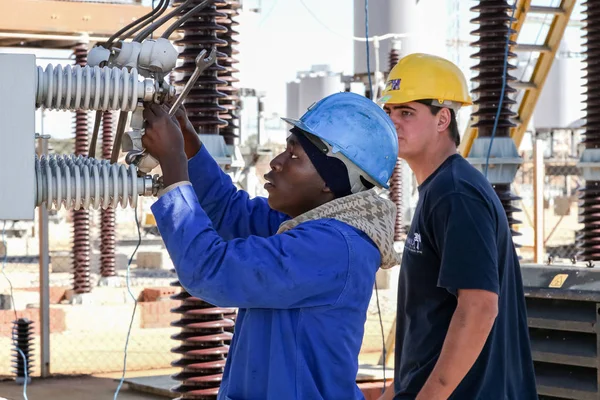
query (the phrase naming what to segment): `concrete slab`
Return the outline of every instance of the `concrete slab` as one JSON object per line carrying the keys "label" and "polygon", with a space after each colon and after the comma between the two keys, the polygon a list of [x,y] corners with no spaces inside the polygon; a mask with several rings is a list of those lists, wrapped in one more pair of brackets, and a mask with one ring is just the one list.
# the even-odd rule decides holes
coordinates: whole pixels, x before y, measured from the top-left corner
{"label": "concrete slab", "polygon": [[173,393],[170,389],[179,383],[171,378],[171,375],[161,375],[159,376],[144,376],[125,379],[125,382],[132,391],[151,394],[168,398],[173,398]]}
{"label": "concrete slab", "polygon": [[13,302],[11,297],[10,294],[0,294],[0,310],[11,310],[13,307]]}
{"label": "concrete slab", "polygon": [[[100,286],[94,287],[90,293],[76,294],[71,288],[65,292],[65,298],[69,304],[78,305],[94,306],[103,305],[113,305],[117,306],[123,304],[129,304],[134,302],[126,287],[126,283],[124,278],[116,277],[110,277],[115,278],[113,281],[121,284],[117,287],[111,286]],[[134,286],[130,289],[137,300],[144,288]]]}
{"label": "concrete slab", "polygon": [[51,259],[50,266],[52,273],[67,273],[73,271],[73,264],[72,255],[68,254],[51,254]]}
{"label": "concrete slab", "polygon": [[[384,376],[384,371],[383,366],[379,365],[367,364],[360,364],[359,369],[357,375],[357,382],[361,382],[378,381],[383,380]],[[393,374],[393,370],[386,366],[385,375],[386,379],[389,379]]]}
{"label": "concrete slab", "polygon": [[[32,383],[27,386],[27,394],[29,399],[62,400],[101,400],[112,399],[118,384],[113,378],[105,378],[86,376],[84,377],[54,378],[48,379],[39,379],[34,378]],[[19,400],[23,399],[23,386],[17,384],[13,381],[0,382],[0,396],[8,400]],[[127,385],[123,385],[118,397],[121,400],[164,400],[164,397],[155,396],[148,393],[141,394],[127,388]]]}
{"label": "concrete slab", "polygon": [[120,287],[122,284],[122,279],[118,276],[111,276],[109,277],[101,277],[98,282],[98,286],[113,287]]}
{"label": "concrete slab", "polygon": [[138,268],[151,269],[161,269],[163,265],[163,251],[138,251],[137,256],[136,263]]}
{"label": "concrete slab", "polygon": [[17,310],[26,309],[24,308],[39,306],[39,293],[28,291],[24,291],[13,289],[13,298],[14,304]]}
{"label": "concrete slab", "polygon": [[[125,379],[125,382],[131,390],[163,397],[168,398],[172,398],[173,394],[170,389],[180,383],[170,377],[172,375],[160,375],[158,376],[142,376]],[[379,381],[383,381],[383,367],[378,365],[372,365],[364,364],[359,366],[359,370],[357,376],[357,383]],[[386,378],[389,379],[393,374],[393,370],[386,368]]]}

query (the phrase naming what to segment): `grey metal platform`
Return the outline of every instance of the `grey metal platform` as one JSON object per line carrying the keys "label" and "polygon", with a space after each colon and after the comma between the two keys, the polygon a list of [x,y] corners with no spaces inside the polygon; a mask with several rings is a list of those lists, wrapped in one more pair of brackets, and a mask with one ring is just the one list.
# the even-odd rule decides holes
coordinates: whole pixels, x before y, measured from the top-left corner
{"label": "grey metal platform", "polygon": [[[179,382],[172,379],[170,375],[159,375],[157,376],[152,376],[129,378],[124,381],[129,387],[131,390],[161,396],[168,398],[173,398],[175,397],[174,393],[169,390],[179,384]],[[359,370],[357,376],[357,382],[359,383],[364,382],[383,381],[383,367],[379,365],[365,365],[359,365]],[[386,378],[388,379],[393,376],[393,370],[389,368],[386,368]]]}

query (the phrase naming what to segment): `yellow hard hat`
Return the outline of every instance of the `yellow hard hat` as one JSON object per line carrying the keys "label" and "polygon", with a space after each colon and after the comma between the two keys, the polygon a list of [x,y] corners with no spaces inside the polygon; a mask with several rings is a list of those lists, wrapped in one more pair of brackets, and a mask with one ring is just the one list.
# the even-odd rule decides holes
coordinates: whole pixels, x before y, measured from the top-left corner
{"label": "yellow hard hat", "polygon": [[455,108],[472,104],[472,102],[465,77],[459,68],[453,63],[441,57],[420,53],[404,56],[391,71],[388,77],[382,96],[378,101],[379,105],[388,103],[399,104],[428,99],[435,100],[433,105]]}

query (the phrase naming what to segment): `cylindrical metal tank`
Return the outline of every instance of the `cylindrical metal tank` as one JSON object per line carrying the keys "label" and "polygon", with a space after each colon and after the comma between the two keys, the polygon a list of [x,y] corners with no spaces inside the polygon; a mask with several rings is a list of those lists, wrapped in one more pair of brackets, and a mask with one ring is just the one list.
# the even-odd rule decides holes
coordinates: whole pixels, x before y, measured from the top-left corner
{"label": "cylindrical metal tank", "polygon": [[323,73],[311,73],[301,78],[299,86],[299,95],[298,106],[300,117],[307,109],[307,108],[315,102],[327,96],[338,92],[343,91],[344,87],[339,74]]}
{"label": "cylindrical metal tank", "polygon": [[583,83],[583,59],[570,51],[572,47],[569,42],[563,39],[557,55],[554,61],[539,98],[534,114],[534,126],[536,130],[547,129],[566,128],[579,119],[585,117],[583,101],[585,97],[581,90]]}
{"label": "cylindrical metal tank", "polygon": [[287,82],[286,87],[286,117],[298,119],[301,115],[299,105],[300,87],[300,83],[298,79],[293,81]]}
{"label": "cylindrical metal tank", "polygon": [[[379,36],[389,33],[395,33],[399,34],[411,32],[416,33],[418,29],[417,0],[377,0],[369,3],[369,37]],[[354,0],[354,36],[365,38],[365,17],[364,0]],[[366,45],[364,41],[354,41],[354,74],[363,74],[367,72],[366,63]],[[400,38],[401,46],[401,54],[404,55],[420,51],[418,44],[415,37]],[[381,69],[386,69],[388,56],[391,49],[392,40],[380,41],[379,57]],[[369,47],[371,72],[375,70],[375,54],[373,42],[371,42]]]}

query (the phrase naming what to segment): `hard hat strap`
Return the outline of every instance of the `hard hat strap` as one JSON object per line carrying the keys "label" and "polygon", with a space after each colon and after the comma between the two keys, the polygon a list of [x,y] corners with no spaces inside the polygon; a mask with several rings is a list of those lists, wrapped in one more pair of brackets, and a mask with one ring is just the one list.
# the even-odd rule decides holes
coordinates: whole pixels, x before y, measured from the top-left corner
{"label": "hard hat strap", "polygon": [[454,110],[455,113],[458,113],[459,109],[462,107],[462,103],[457,102],[448,100],[444,100],[432,99],[429,103],[427,102],[423,102],[423,104],[430,105],[437,107],[444,108],[448,108]]}

